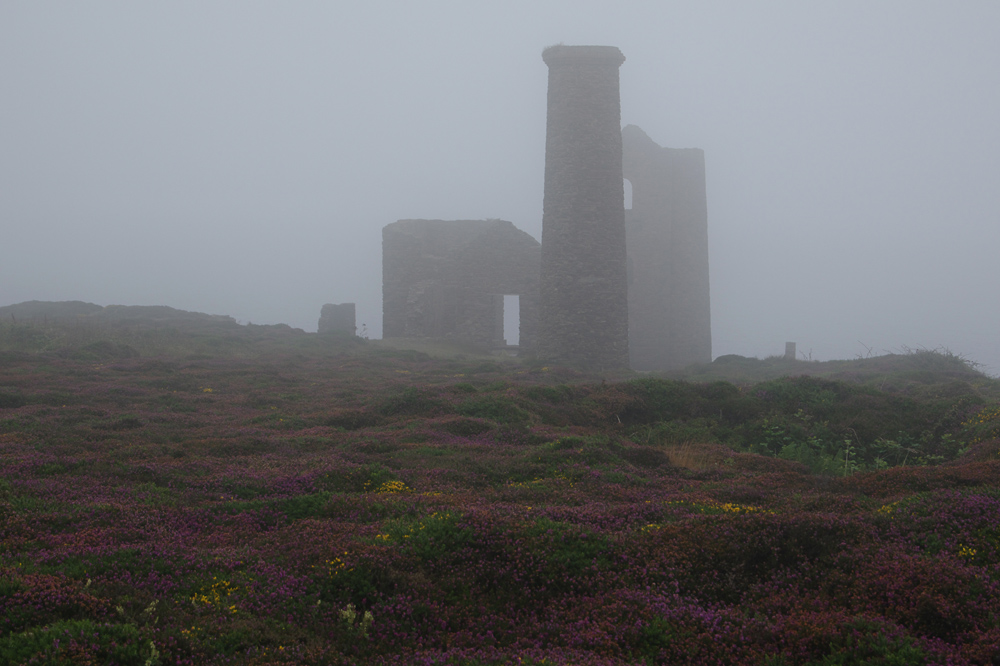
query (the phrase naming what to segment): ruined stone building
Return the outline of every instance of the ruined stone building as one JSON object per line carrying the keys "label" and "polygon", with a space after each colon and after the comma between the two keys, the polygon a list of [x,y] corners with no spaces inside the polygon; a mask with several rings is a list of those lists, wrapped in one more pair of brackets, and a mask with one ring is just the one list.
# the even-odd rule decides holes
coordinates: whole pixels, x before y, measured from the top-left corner
{"label": "ruined stone building", "polygon": [[383,228],[383,337],[446,338],[487,347],[503,346],[503,307],[505,295],[519,295],[519,347],[533,349],[537,335],[540,245],[533,237],[504,220],[401,220]]}
{"label": "ruined stone building", "polygon": [[637,370],[663,371],[711,361],[711,339],[707,217],[704,153],[699,149],[676,149],[659,147],[638,127],[631,125],[623,129],[623,175],[632,185],[632,208],[625,211],[629,280],[628,293],[630,366]]}
{"label": "ruined stone building", "polygon": [[318,333],[333,333],[337,332],[351,335],[355,335],[357,330],[356,323],[356,310],[355,303],[344,303],[340,304],[323,304],[318,325]]}
{"label": "ruined stone building", "polygon": [[[711,360],[707,228],[704,156],[702,150],[661,148],[636,126],[620,129],[619,69],[625,58],[615,46],[557,46],[543,52],[549,75],[542,244],[509,222],[497,220],[402,220],[383,228],[383,337],[443,337],[487,347],[503,346],[504,295],[519,295],[520,348],[552,361],[596,369],[668,370]],[[632,209],[625,211],[623,178],[632,186]]]}

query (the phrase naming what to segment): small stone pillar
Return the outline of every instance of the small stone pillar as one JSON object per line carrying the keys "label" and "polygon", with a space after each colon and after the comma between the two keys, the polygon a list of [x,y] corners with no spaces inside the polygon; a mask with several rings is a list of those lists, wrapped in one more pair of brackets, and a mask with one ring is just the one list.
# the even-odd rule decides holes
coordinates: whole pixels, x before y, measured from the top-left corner
{"label": "small stone pillar", "polygon": [[537,349],[539,357],[592,369],[616,369],[629,367],[626,249],[619,84],[619,69],[625,58],[616,46],[557,46],[547,48],[542,56],[549,69],[540,292],[540,326]]}
{"label": "small stone pillar", "polygon": [[796,360],[796,342],[785,342],[785,348],[784,359],[789,360]]}
{"label": "small stone pillar", "polygon": [[318,333],[331,333],[335,332],[342,333],[356,334],[356,322],[355,303],[343,303],[341,304],[326,304],[322,306],[318,327]]}

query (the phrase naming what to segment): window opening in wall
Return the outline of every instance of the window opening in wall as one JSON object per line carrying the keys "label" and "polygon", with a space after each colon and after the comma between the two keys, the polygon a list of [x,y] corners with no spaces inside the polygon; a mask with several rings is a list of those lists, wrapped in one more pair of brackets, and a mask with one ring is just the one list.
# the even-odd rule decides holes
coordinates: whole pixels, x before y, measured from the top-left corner
{"label": "window opening in wall", "polygon": [[633,190],[631,182],[627,179],[623,179],[624,193],[624,207],[627,211],[632,209],[633,195]]}
{"label": "window opening in wall", "polygon": [[519,346],[520,311],[519,295],[504,295],[503,300],[503,336],[508,346]]}

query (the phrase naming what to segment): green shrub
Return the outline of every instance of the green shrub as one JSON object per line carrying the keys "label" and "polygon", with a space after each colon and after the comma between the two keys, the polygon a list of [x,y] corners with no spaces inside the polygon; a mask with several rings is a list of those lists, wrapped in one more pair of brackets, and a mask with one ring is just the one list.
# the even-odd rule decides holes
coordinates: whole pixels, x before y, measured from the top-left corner
{"label": "green shrub", "polygon": [[132,624],[95,623],[89,620],[63,620],[47,626],[11,635],[0,639],[0,664],[21,664],[29,661],[33,664],[52,665],[87,663],[113,663],[122,666],[152,666],[159,663],[158,654],[154,644],[143,636],[138,627]]}
{"label": "green shrub", "polygon": [[461,524],[462,515],[451,511],[441,511],[415,519],[405,519],[387,522],[384,533],[380,537],[383,541],[399,545],[403,552],[411,554],[424,561],[446,561],[451,559],[457,551],[466,545],[472,538],[472,531]]}
{"label": "green shrub", "polygon": [[380,463],[367,463],[347,471],[332,471],[317,477],[314,481],[314,485],[317,489],[334,492],[347,493],[375,492],[386,483],[398,480],[394,472]]}
{"label": "green shrub", "polygon": [[846,625],[842,633],[829,642],[830,653],[820,659],[809,662],[806,666],[864,666],[876,664],[884,666],[917,666],[927,663],[927,654],[919,647],[914,639],[908,636],[887,636],[884,632],[884,628],[873,622],[860,619]]}
{"label": "green shrub", "polygon": [[376,407],[376,411],[385,416],[419,415],[428,416],[440,413],[446,409],[447,405],[441,400],[432,396],[429,391],[412,387],[408,387],[381,400]]}
{"label": "green shrub", "polygon": [[674,419],[689,414],[693,399],[696,394],[691,385],[683,382],[652,378],[643,378],[626,383],[625,387],[630,394],[640,400],[637,404],[629,407],[621,416],[623,422],[634,423],[649,423]]}
{"label": "green shrub", "polygon": [[631,429],[630,434],[633,440],[640,443],[655,445],[674,445],[692,442],[724,442],[730,438],[730,430],[722,426],[714,419],[700,418],[686,420],[674,420],[655,423],[649,426],[641,426]]}
{"label": "green shrub", "polygon": [[0,387],[0,409],[9,409],[22,407],[28,403],[28,400],[20,390],[6,387]]}
{"label": "green shrub", "polygon": [[370,411],[362,409],[348,409],[336,412],[326,417],[323,421],[324,425],[332,427],[339,427],[349,431],[378,426],[385,421],[384,417],[380,414]]}
{"label": "green shrub", "polygon": [[530,419],[530,414],[519,406],[510,398],[503,396],[483,396],[464,401],[456,410],[459,414],[486,419],[503,424],[520,424],[527,423]]}
{"label": "green shrub", "polygon": [[573,389],[566,385],[559,385],[557,386],[534,386],[523,389],[520,393],[527,399],[538,402],[545,402],[553,404],[558,404],[572,399],[574,394]]}
{"label": "green shrub", "polygon": [[[619,455],[622,451],[623,447],[606,436],[579,437],[571,436],[558,439],[547,446],[548,451],[544,447],[539,453],[542,461],[551,463],[562,462],[583,462],[590,466],[622,464]],[[548,452],[560,452],[565,455],[553,456]]]}
{"label": "green shrub", "polygon": [[481,434],[494,429],[495,425],[483,419],[462,418],[458,418],[443,422],[437,426],[440,430],[463,437],[469,437]]}
{"label": "green shrub", "polygon": [[276,508],[284,513],[292,520],[325,515],[331,496],[331,492],[324,491],[316,493],[296,496],[282,500],[277,504]]}
{"label": "green shrub", "polygon": [[132,414],[121,414],[110,418],[104,419],[93,426],[95,429],[114,431],[121,431],[138,429],[144,427],[145,423],[139,416]]}
{"label": "green shrub", "polygon": [[536,520],[525,529],[526,545],[544,563],[536,573],[539,579],[536,586],[542,587],[551,592],[566,592],[585,588],[594,570],[607,566],[608,543],[605,538],[579,526],[552,520],[543,517]]}

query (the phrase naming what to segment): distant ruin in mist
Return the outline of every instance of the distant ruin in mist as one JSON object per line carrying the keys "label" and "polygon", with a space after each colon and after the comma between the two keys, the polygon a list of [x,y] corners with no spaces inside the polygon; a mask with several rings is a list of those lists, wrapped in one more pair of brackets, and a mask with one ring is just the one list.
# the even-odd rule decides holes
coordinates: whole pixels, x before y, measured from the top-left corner
{"label": "distant ruin in mist", "polygon": [[401,220],[383,228],[383,338],[449,338],[481,346],[496,347],[504,345],[503,308],[505,295],[519,295],[520,313],[520,349],[535,349],[537,339],[540,245],[531,235],[502,220]]}
{"label": "distant ruin in mist", "polygon": [[628,266],[629,349],[631,367],[637,370],[669,370],[712,361],[710,309],[708,230],[704,153],[700,148],[676,149],[660,147],[638,127],[630,125],[623,129],[623,175],[632,185],[632,208],[625,211]]}
{"label": "distant ruin in mist", "polygon": [[[626,58],[613,46],[556,46],[543,51],[549,74],[542,244],[509,222],[498,220],[401,220],[383,228],[383,337],[443,338],[490,347],[504,346],[504,296],[519,296],[519,350],[553,361],[593,369],[669,370],[711,360],[711,341],[705,172],[703,150],[661,148],[635,125],[620,129],[619,68]],[[632,185],[632,209],[625,210],[624,179]]]}
{"label": "distant ruin in mist", "polygon": [[343,303],[339,304],[323,304],[318,325],[318,333],[337,333],[355,335],[357,331],[356,322],[356,310],[355,303]]}

